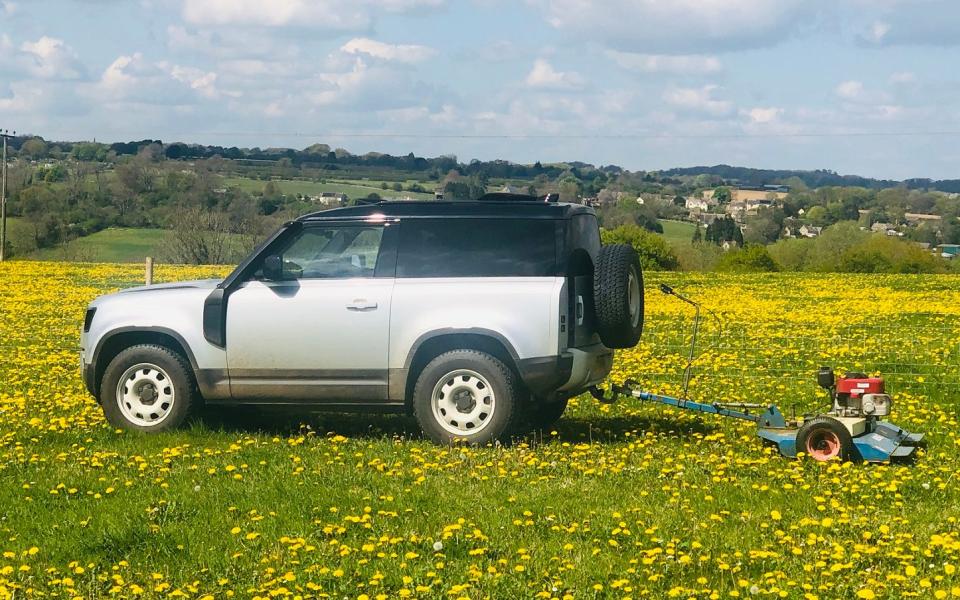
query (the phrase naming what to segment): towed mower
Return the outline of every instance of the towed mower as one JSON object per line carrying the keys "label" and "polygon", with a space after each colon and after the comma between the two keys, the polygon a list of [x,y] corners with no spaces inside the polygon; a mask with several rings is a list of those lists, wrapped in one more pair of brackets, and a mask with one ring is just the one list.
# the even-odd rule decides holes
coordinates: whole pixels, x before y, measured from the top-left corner
{"label": "towed mower", "polygon": [[828,412],[809,414],[788,419],[777,406],[751,403],[699,402],[686,399],[691,367],[696,358],[695,350],[700,319],[700,305],[676,292],[668,286],[660,285],[661,291],[694,306],[696,310],[690,355],[684,373],[682,394],[679,398],[637,390],[637,383],[628,379],[623,385],[612,385],[609,395],[595,387],[591,391],[593,396],[603,403],[612,403],[622,395],[692,411],[751,421],[757,424],[757,436],[775,445],[784,457],[796,457],[802,452],[818,461],[841,460],[883,462],[911,457],[923,438],[923,434],[911,433],[881,418],[890,416],[892,399],[886,392],[883,379],[852,371],[838,378],[831,367],[821,367],[817,375],[818,384],[829,392],[833,406]]}

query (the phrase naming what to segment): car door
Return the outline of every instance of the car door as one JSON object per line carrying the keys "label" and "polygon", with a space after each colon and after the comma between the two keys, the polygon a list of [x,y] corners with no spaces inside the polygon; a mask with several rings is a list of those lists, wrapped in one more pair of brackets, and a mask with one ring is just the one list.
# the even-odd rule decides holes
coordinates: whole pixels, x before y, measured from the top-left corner
{"label": "car door", "polygon": [[235,400],[270,403],[387,401],[389,322],[395,270],[395,228],[388,223],[346,222],[307,225],[275,253],[282,260],[282,277],[267,281],[260,270],[230,295],[226,319],[226,351],[231,394]]}

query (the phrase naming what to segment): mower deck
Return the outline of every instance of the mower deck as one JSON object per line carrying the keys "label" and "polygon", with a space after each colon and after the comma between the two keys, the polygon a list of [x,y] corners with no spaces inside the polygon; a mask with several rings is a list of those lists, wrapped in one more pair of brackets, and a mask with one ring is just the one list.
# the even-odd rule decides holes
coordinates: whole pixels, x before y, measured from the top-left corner
{"label": "mower deck", "polygon": [[[851,438],[857,458],[866,462],[887,462],[893,459],[906,459],[912,456],[923,438],[923,434],[908,432],[888,422],[876,421],[872,432],[862,434]],[[773,428],[760,426],[757,431],[758,436],[776,445],[782,456],[794,458],[798,455],[797,441],[798,427]]]}

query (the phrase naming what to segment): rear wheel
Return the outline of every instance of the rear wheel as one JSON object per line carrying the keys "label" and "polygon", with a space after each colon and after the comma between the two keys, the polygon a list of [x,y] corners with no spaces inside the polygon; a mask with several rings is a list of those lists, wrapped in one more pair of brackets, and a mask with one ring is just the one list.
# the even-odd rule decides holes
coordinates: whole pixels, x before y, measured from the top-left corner
{"label": "rear wheel", "polygon": [[413,404],[414,413],[424,433],[436,443],[447,444],[457,440],[473,444],[483,444],[507,438],[518,415],[519,385],[513,372],[499,360],[488,354],[473,350],[453,350],[434,358],[419,375],[414,391]]}
{"label": "rear wheel", "polygon": [[190,367],[184,358],[176,352],[161,346],[145,344],[131,347],[122,351],[110,362],[105,371],[100,392],[100,398],[105,416],[112,425],[119,428],[152,432],[173,429],[184,423],[194,410],[199,398]]}
{"label": "rear wheel", "polygon": [[594,281],[594,304],[598,332],[604,345],[610,348],[627,348],[635,346],[639,340],[643,329],[644,304],[642,271],[637,253],[632,246],[624,244],[613,244],[602,247],[595,266]]}
{"label": "rear wheel", "polygon": [[842,460],[850,460],[853,455],[853,447],[852,438],[848,430],[839,422],[829,417],[815,417],[802,425],[798,432],[796,444],[798,452],[803,452],[815,460],[819,461]]}

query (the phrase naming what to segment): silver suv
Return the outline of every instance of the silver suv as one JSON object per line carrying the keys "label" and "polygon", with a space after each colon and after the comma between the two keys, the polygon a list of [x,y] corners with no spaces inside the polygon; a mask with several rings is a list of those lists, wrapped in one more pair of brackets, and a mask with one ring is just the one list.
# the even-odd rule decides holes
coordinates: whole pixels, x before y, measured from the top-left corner
{"label": "silver suv", "polygon": [[81,362],[84,381],[114,426],[155,432],[180,426],[199,406],[284,405],[352,411],[375,409],[413,412],[426,435],[440,444],[458,439],[477,444],[503,439],[528,428],[547,426],[561,416],[568,400],[607,378],[615,349],[636,345],[643,325],[643,283],[637,255],[629,245],[601,246],[597,218],[592,208],[527,197],[489,195],[476,202],[399,202],[350,207],[309,214],[284,225],[224,279],[145,286],[99,297],[88,307],[81,337]]}

